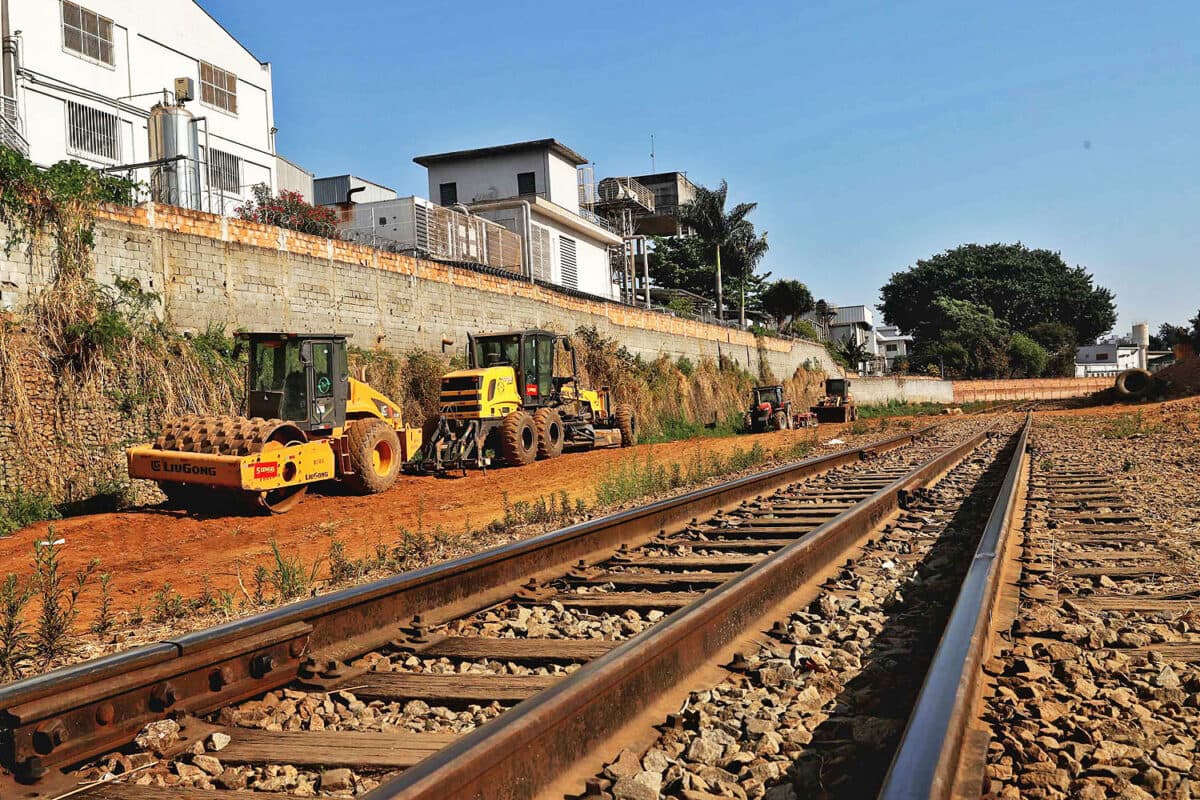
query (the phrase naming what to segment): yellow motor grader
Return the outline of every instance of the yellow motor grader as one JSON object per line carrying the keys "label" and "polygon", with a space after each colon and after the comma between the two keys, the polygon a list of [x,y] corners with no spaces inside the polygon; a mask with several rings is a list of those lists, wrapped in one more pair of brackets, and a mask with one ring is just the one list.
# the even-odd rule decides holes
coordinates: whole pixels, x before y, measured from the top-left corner
{"label": "yellow motor grader", "polygon": [[271,513],[284,513],[295,506],[313,483],[337,479],[358,494],[385,492],[396,482],[401,464],[420,450],[420,431],[404,427],[399,405],[364,383],[349,377],[345,334],[239,333],[238,348],[249,348],[246,375],[246,416],[183,416],[168,423],[155,441],[128,450],[129,476],[156,481],[172,504],[207,509],[223,494],[236,493]]}
{"label": "yellow motor grader", "polygon": [[[524,466],[538,459],[556,458],[568,447],[587,449],[599,446],[630,446],[636,443],[638,426],[633,408],[622,405],[613,407],[608,389],[590,390],[579,385],[576,356],[569,337],[542,330],[524,330],[468,336],[468,368],[443,375],[439,399],[440,414],[426,421],[422,431],[423,445],[419,456],[405,465],[406,471],[443,474],[451,469],[484,468],[498,461],[509,466]],[[569,364],[558,362],[560,351],[570,356]]]}

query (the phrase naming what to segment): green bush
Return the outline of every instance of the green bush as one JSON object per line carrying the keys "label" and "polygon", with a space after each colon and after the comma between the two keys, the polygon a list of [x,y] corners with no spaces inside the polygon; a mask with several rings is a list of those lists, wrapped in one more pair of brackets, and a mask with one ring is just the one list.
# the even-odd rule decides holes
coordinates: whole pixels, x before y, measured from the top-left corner
{"label": "green bush", "polygon": [[9,535],[15,531],[40,521],[59,519],[60,514],[54,503],[46,496],[18,489],[8,495],[0,498],[0,535]]}

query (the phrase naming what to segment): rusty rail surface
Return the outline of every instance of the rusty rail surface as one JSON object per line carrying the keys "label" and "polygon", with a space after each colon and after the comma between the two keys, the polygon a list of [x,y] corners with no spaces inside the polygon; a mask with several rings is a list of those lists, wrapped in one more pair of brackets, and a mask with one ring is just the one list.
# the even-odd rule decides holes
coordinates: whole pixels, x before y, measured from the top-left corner
{"label": "rusty rail surface", "polygon": [[857,504],[659,623],[580,668],[550,689],[536,695],[494,721],[474,731],[364,796],[369,800],[443,800],[475,798],[531,798],[631,720],[653,699],[684,682],[699,668],[812,577],[839,560],[890,515],[901,509],[908,495],[961,461],[993,432],[989,428],[934,457]]}
{"label": "rusty rail surface", "polygon": [[878,798],[882,800],[948,800],[953,794],[968,727],[982,684],[982,665],[987,656],[990,627],[998,599],[1005,556],[1022,494],[1028,466],[1028,442],[1033,415],[1027,415],[1013,458],[956,601]]}
{"label": "rusty rail surface", "polygon": [[659,532],[793,482],[915,441],[938,426],[932,425],[863,446],[789,464],[422,569],[285,606],[211,628],[60,669],[0,687],[0,767],[23,783],[35,783],[54,769],[63,768],[129,743],[146,723],[177,713],[203,714],[305,678],[316,681],[345,677],[345,660],[384,645],[415,628],[483,608],[513,594],[527,580],[560,574],[564,566],[606,559],[619,544],[643,544]]}

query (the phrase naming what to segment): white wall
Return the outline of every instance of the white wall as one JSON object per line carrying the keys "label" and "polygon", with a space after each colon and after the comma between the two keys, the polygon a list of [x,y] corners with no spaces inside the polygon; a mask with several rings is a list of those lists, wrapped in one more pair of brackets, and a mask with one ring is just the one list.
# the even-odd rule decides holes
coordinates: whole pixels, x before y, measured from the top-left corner
{"label": "white wall", "polygon": [[578,214],[580,209],[578,198],[578,176],[576,166],[551,151],[548,155],[550,192],[548,199],[552,202],[569,210],[573,213]]}
{"label": "white wall", "polygon": [[526,152],[503,154],[485,157],[434,163],[428,167],[428,185],[429,197],[435,202],[440,202],[440,184],[453,182],[457,184],[458,201],[464,203],[518,197],[517,173],[534,172],[537,193],[547,192],[547,181],[543,151],[530,150]]}
{"label": "white wall", "polygon": [[[60,0],[21,0],[10,3],[10,28],[22,31],[20,53],[22,71],[17,91],[32,160],[45,166],[69,157],[100,167],[150,160],[146,124],[149,108],[161,99],[161,89],[172,89],[175,77],[192,77],[197,98],[186,106],[193,114],[207,118],[211,147],[242,158],[242,187],[265,181],[274,188],[273,119],[270,66],[261,63],[192,0],[82,0],[81,6],[113,21],[113,65],[88,60],[64,46]],[[117,115],[122,122],[120,159],[110,162],[90,154],[68,152],[66,105],[68,100]],[[203,104],[200,99],[200,59],[237,75],[237,114]],[[148,171],[142,170],[137,178],[148,180]]]}

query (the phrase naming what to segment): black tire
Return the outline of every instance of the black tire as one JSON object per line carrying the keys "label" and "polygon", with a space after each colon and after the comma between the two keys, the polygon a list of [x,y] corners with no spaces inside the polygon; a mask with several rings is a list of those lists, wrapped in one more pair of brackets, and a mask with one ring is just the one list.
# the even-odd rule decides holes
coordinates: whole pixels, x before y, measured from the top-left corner
{"label": "black tire", "polygon": [[773,429],[777,431],[785,430],[787,427],[787,415],[781,410],[773,413],[772,420]]}
{"label": "black tire", "polygon": [[354,474],[345,476],[345,482],[352,491],[359,494],[372,494],[386,491],[394,485],[399,474],[401,462],[401,447],[398,435],[394,429],[379,419],[364,419],[348,422],[347,433],[349,457]]}
{"label": "black tire", "polygon": [[500,435],[501,455],[505,464],[511,466],[526,466],[537,458],[538,438],[533,417],[523,410],[518,410],[507,415],[502,421]]}
{"label": "black tire", "polygon": [[561,416],[557,410],[552,408],[543,408],[538,410],[534,416],[534,420],[537,433],[537,459],[544,459],[554,458],[562,454],[565,442],[565,432]]}
{"label": "black tire", "polygon": [[637,443],[638,427],[636,416],[632,408],[626,404],[617,407],[614,416],[617,428],[621,434],[621,447],[631,447]]}

